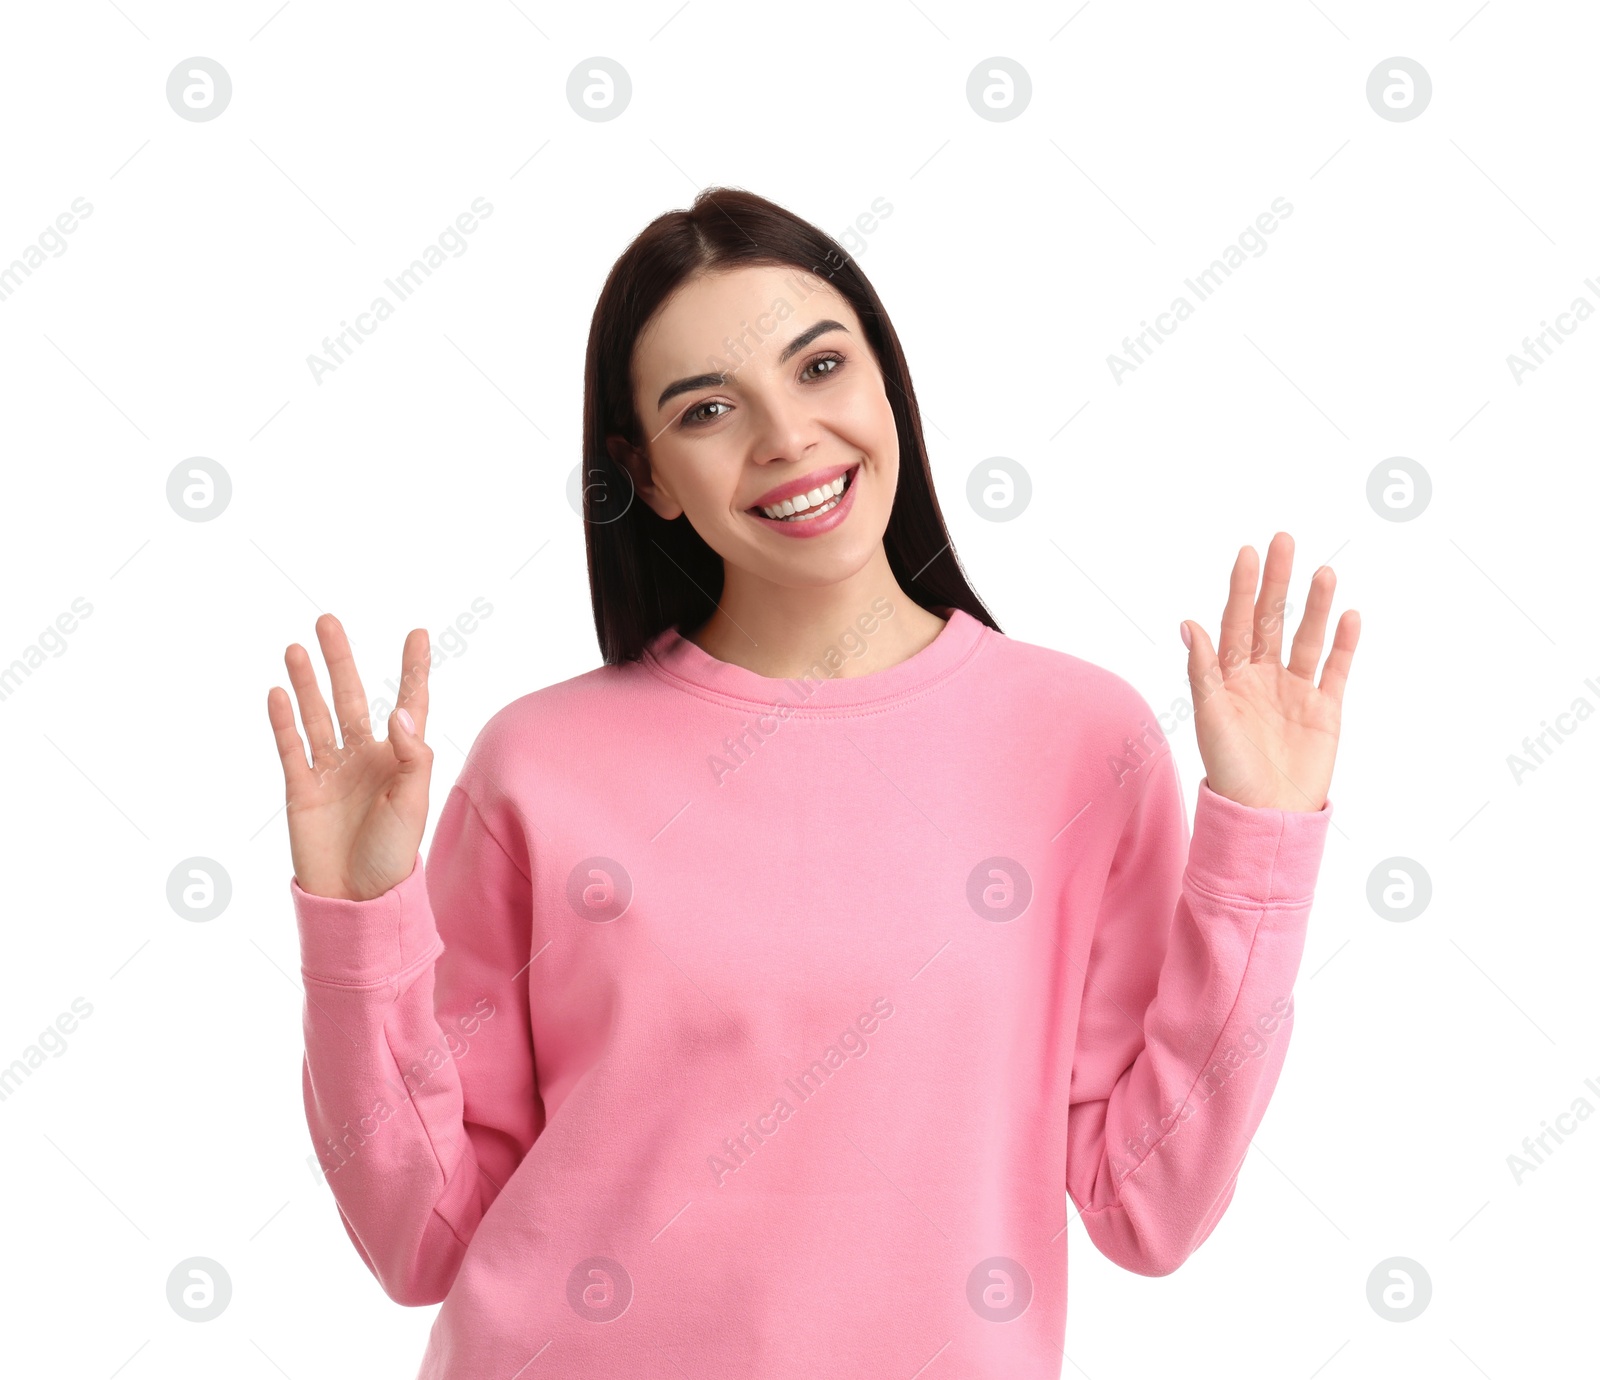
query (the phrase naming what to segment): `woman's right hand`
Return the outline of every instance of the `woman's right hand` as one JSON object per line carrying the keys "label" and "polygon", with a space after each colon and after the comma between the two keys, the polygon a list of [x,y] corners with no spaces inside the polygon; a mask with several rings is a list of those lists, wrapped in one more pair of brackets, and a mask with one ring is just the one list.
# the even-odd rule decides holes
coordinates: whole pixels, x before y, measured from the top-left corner
{"label": "woman's right hand", "polygon": [[[432,750],[423,740],[428,704],[429,637],[425,627],[410,631],[403,647],[400,688],[384,741],[372,737],[365,695],[343,627],[332,614],[323,614],[314,625],[328,668],[343,746],[339,745],[307,651],[298,642],[287,647],[285,661],[312,753],[309,766],[287,693],[276,685],[268,691],[268,710],[285,776],[288,827],[295,879],[304,891],[320,896],[359,901],[376,898],[408,878],[414,868],[426,822]],[[409,714],[413,727],[408,731],[403,714]]]}

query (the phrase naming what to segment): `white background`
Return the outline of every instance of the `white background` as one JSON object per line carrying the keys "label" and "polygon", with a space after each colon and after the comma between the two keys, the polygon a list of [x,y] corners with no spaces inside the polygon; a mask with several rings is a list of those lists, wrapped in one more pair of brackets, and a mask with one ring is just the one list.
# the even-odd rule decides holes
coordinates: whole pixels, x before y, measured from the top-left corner
{"label": "white background", "polygon": [[[1336,566],[1336,607],[1363,614],[1287,1066],[1222,1224],[1178,1273],[1151,1280],[1112,1267],[1073,1221],[1066,1374],[1093,1377],[1570,1375],[1591,1353],[1598,1126],[1590,1118],[1518,1185],[1506,1158],[1600,1081],[1591,854],[1599,725],[1587,719],[1519,784],[1507,759],[1577,699],[1600,705],[1593,564],[1597,319],[1518,383],[1506,358],[1600,279],[1593,6],[1454,3],[1050,4],[654,5],[184,5],[98,0],[5,9],[0,265],[20,256],[78,196],[94,211],[0,306],[6,525],[0,667],[19,657],[80,597],[93,611],[0,705],[11,903],[0,983],[0,1066],[81,997],[93,1012],[1,1106],[6,1370],[76,1377],[413,1376],[434,1311],[390,1303],[357,1257],[309,1164],[300,1085],[300,995],[280,769],[264,707],[290,641],[315,649],[315,616],[340,615],[374,697],[413,625],[440,632],[481,597],[494,611],[433,676],[434,813],[479,726],[509,700],[597,665],[580,525],[565,496],[579,450],[583,342],[603,275],[639,228],[711,184],[747,186],[838,235],[879,197],[893,206],[857,253],[905,341],[954,547],[1005,632],[1113,668],[1161,710],[1188,699],[1180,618],[1217,626],[1234,552],[1286,528],[1296,538],[1295,611],[1318,563]],[[346,363],[317,384],[305,360],[480,195],[494,214]],[[1144,365],[1117,383],[1105,359],[1280,196],[1294,214]],[[1016,522],[989,522],[965,502],[967,474],[988,456],[1012,457],[1033,477],[1033,504]],[[221,1261],[235,1293],[215,1322],[183,1321],[166,1302],[167,1274],[190,1255]],[[582,121],[566,103],[568,72],[598,54],[628,69],[633,103],[613,122]],[[166,102],[167,74],[196,54],[228,69],[232,102],[213,122],[182,121]],[[1433,100],[1414,121],[1385,121],[1366,102],[1367,74],[1396,54],[1428,69]],[[184,522],[166,502],[167,475],[196,455],[228,470],[233,500],[214,522]],[[965,100],[969,72],[999,54],[1028,70],[1034,94],[1018,119],[980,120]],[[168,874],[193,855],[217,859],[234,887],[223,915],[194,924],[167,904]],[[1368,1274],[1392,1255],[1425,1267],[1433,1301],[1413,1322],[1387,1321],[1367,1301]],[[1368,875],[1390,857],[1414,858],[1434,887],[1424,914],[1395,924],[1368,905]],[[1432,476],[1427,511],[1397,523],[1367,502],[1368,474],[1399,455]],[[1188,723],[1172,734],[1191,811],[1201,768]]]}

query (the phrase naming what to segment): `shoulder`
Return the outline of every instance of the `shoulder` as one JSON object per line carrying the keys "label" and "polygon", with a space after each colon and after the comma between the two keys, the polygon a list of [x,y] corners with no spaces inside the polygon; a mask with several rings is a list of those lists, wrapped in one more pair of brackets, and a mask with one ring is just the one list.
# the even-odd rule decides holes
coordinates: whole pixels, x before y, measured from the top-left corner
{"label": "shoulder", "polygon": [[514,756],[520,748],[535,744],[547,753],[553,735],[573,735],[566,741],[569,748],[615,727],[618,714],[626,712],[629,703],[650,693],[650,675],[641,662],[616,665],[606,664],[524,694],[494,713],[481,729],[470,754],[492,759]]}
{"label": "shoulder", "polygon": [[638,662],[598,667],[519,696],[491,715],[471,743],[457,783],[483,814],[503,807],[508,797],[517,804],[532,804],[533,798],[573,773],[591,774],[612,745],[632,736],[620,729],[633,722],[648,688],[649,672]]}
{"label": "shoulder", "polygon": [[1107,819],[1121,821],[1149,782],[1159,777],[1177,778],[1169,735],[1191,720],[1192,710],[1185,676],[1182,699],[1162,697],[1160,710],[1129,679],[1085,657],[991,632],[991,684],[1007,686],[1002,717],[1010,719],[1014,734],[1026,742],[1030,765],[1048,769],[1070,784],[1073,799],[1081,803],[1086,796],[1102,803]]}
{"label": "shoulder", "polygon": [[1096,734],[1115,729],[1119,737],[1136,729],[1162,733],[1161,718],[1144,694],[1126,678],[1095,662],[1059,649],[1034,643],[988,629],[989,653],[991,672],[1031,705],[1065,714],[1076,727]]}

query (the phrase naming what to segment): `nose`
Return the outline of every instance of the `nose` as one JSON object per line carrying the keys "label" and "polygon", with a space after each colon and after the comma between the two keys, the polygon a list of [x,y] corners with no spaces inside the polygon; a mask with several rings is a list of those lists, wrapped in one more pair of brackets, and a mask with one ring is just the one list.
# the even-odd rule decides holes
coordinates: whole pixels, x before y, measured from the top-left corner
{"label": "nose", "polygon": [[815,401],[776,385],[752,391],[746,404],[754,420],[751,436],[754,460],[764,465],[804,459],[824,438]]}

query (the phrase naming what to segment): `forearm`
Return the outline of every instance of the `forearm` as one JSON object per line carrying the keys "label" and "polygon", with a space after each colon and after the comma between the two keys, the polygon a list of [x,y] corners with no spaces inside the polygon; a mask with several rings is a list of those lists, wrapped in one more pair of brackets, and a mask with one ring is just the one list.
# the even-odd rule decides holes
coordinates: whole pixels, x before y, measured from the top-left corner
{"label": "forearm", "polygon": [[410,877],[383,896],[360,902],[334,900],[293,889],[302,942],[302,971],[305,981],[303,1090],[308,1129],[350,1237],[390,1298],[412,1306],[442,1301],[479,1216],[474,1147],[463,1126],[462,1091],[448,1036],[435,1019],[433,967],[443,949],[429,907],[421,859]]}
{"label": "forearm", "polygon": [[1237,1174],[1281,1072],[1292,1027],[1292,988],[1301,960],[1326,818],[1246,808],[1204,790],[1154,999],[1143,1012],[1144,1045],[1104,1101],[1083,1106],[1069,1136],[1070,1189],[1083,1210],[1085,1226],[1104,1254],[1139,1273],[1162,1274],[1174,1269],[1204,1241],[1227,1207]]}

